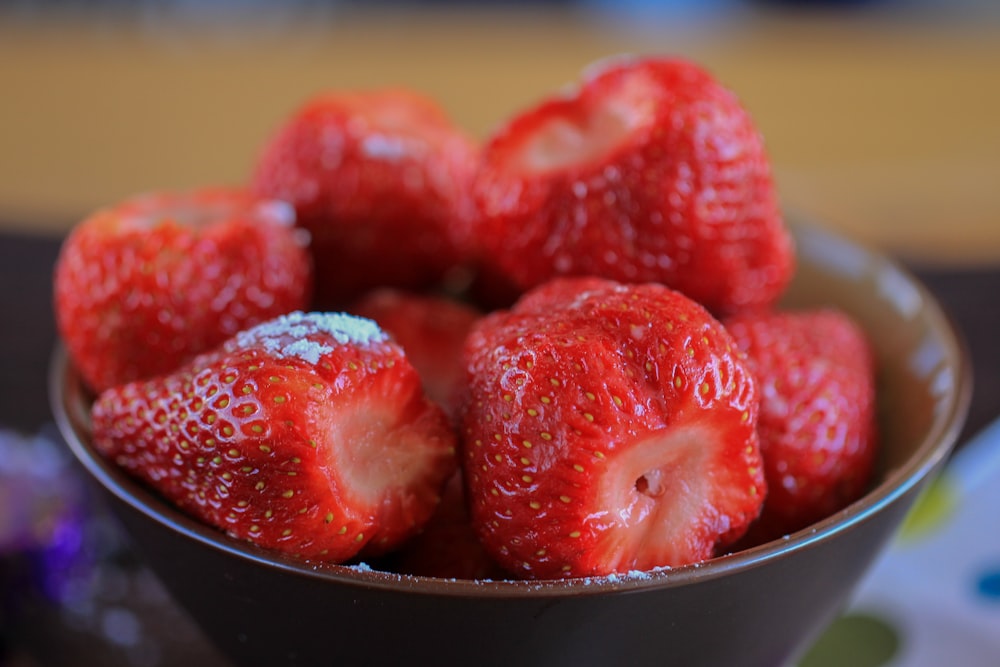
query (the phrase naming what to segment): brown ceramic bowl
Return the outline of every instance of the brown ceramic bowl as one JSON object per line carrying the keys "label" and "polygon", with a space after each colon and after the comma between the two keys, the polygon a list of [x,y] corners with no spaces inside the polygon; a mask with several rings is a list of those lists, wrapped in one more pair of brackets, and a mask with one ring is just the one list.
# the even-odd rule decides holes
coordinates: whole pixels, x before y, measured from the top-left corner
{"label": "brown ceramic bowl", "polygon": [[833,516],[784,539],[696,565],[643,575],[547,582],[449,580],[399,575],[358,567],[305,565],[234,540],[181,514],[96,454],[88,432],[88,397],[62,351],[57,352],[52,369],[51,396],[55,414],[70,448],[110,501],[110,505],[154,571],[217,646],[238,665],[390,665],[407,663],[437,665],[780,665],[795,657],[847,601],[853,587],[900,523],[921,488],[948,458],[966,415],[971,389],[967,355],[948,319],[926,290],[890,260],[813,226],[794,225],[801,266],[785,301],[788,306],[834,304],[859,317],[874,341],[880,361],[880,420],[884,437],[879,478],[865,497]]}

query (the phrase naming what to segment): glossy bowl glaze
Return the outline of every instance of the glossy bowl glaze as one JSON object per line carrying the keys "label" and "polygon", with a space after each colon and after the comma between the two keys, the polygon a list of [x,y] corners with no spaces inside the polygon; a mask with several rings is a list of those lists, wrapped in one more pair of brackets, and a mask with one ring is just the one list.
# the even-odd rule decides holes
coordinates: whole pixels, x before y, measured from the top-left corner
{"label": "glossy bowl glaze", "polygon": [[882,446],[878,479],[866,496],[833,516],[781,540],[691,566],[625,576],[545,582],[450,580],[398,575],[360,566],[314,566],[277,556],[232,539],[185,516],[99,456],[91,446],[88,425],[90,399],[62,350],[57,350],[50,375],[53,410],[67,442],[153,570],[214,643],[238,665],[390,665],[408,663],[436,665],[781,665],[801,651],[847,601],[852,589],[901,522],[923,485],[945,463],[968,410],[971,381],[964,345],[941,308],[921,285],[889,259],[814,226],[795,224],[800,268],[783,304],[788,307],[836,305],[857,317],[872,337],[878,356]]}

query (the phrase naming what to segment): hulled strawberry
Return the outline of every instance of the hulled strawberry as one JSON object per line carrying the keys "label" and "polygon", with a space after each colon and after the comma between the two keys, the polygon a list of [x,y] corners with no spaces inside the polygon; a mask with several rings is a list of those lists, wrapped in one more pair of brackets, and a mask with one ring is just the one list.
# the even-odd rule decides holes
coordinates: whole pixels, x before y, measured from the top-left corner
{"label": "hulled strawberry", "polygon": [[479,312],[466,304],[441,296],[412,293],[384,287],[367,294],[351,307],[351,312],[375,321],[401,345],[410,361],[420,374],[429,397],[439,403],[450,414],[454,415],[464,378],[463,347],[466,336],[474,323],[480,316]]}
{"label": "hulled strawberry", "polygon": [[339,314],[305,314],[296,312],[261,324],[235,336],[218,349],[200,356],[174,374],[110,389],[99,396],[92,409],[94,445],[102,454],[145,482],[189,514],[240,539],[304,558],[335,562],[386,553],[416,533],[433,513],[445,482],[455,469],[455,437],[445,414],[424,395],[418,375],[398,346],[370,320]]}
{"label": "hulled strawberry", "polygon": [[539,578],[587,576],[690,563],[711,557],[718,547],[737,540],[759,513],[765,489],[756,431],[757,401],[755,382],[727,332],[703,307],[677,292],[656,284],[630,286],[608,281],[566,279],[527,294],[511,311],[491,313],[476,324],[466,343],[468,393],[463,410],[463,463],[473,519],[485,547],[502,566],[520,576]]}
{"label": "hulled strawberry", "polygon": [[294,213],[286,203],[256,199],[240,189],[205,188],[187,192],[163,192],[137,196],[92,214],[75,227],[64,242],[55,269],[54,306],[60,334],[77,369],[95,392],[126,382],[167,372],[252,325],[305,306],[311,294],[311,267],[302,234],[294,229]]}
{"label": "hulled strawberry", "polygon": [[697,65],[679,59],[650,58],[616,59],[592,69],[576,88],[546,100],[512,118],[490,137],[484,148],[474,191],[478,213],[477,228],[483,255],[524,290],[561,275],[595,275],[626,282],[660,282],[681,291],[718,314],[770,305],[783,291],[793,271],[794,248],[778,207],[770,166],[760,134],[736,96]]}
{"label": "hulled strawberry", "polygon": [[750,542],[766,541],[800,529],[830,515],[860,497],[866,490],[873,472],[878,437],[876,419],[876,377],[873,352],[864,332],[846,313],[832,309],[813,310],[744,315],[723,320],[741,350],[745,350],[760,387],[760,414],[758,427],[769,492],[759,522],[751,528]]}
{"label": "hulled strawberry", "polygon": [[478,157],[477,148],[448,118],[435,102],[415,92],[399,89],[370,91],[340,91],[324,93],[307,101],[283,124],[265,146],[252,174],[252,189],[260,195],[289,201],[296,209],[299,223],[310,232],[317,273],[317,306],[340,308],[369,289],[385,285],[417,290],[438,283],[446,272],[464,259],[464,250],[459,246],[468,235],[469,183]]}

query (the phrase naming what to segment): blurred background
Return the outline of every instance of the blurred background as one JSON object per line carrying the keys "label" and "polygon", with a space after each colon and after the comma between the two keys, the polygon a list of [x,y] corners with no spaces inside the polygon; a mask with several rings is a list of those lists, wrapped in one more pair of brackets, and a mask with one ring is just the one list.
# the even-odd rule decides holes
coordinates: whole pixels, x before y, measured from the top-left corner
{"label": "blurred background", "polygon": [[480,139],[510,115],[573,80],[592,61],[619,53],[671,53],[699,60],[743,99],[767,140],[785,209],[887,250],[918,272],[962,325],[976,364],[976,399],[965,437],[1000,413],[1000,359],[994,341],[1000,322],[994,295],[1000,292],[1000,6],[996,0],[667,0],[437,1],[385,2],[298,0],[0,1],[0,666],[217,664],[213,653],[98,511],[53,431],[46,395],[46,369],[55,338],[51,309],[51,271],[62,236],[94,208],[141,191],[243,182],[268,134],[307,97],[324,89],[408,86],[436,97],[460,125]]}
{"label": "blurred background", "polygon": [[996,180],[1000,169],[1000,45],[1000,3],[995,0],[696,0],[404,1],[124,0],[12,1],[0,2],[0,217],[8,227],[59,234],[92,208],[142,190],[242,181],[264,139],[280,120],[309,95],[325,88],[407,85],[436,96],[459,124],[480,138],[511,113],[572,80],[592,60],[624,51],[680,54],[699,60],[741,96],[766,136],[786,205],[910,257],[988,261],[1000,257]]}

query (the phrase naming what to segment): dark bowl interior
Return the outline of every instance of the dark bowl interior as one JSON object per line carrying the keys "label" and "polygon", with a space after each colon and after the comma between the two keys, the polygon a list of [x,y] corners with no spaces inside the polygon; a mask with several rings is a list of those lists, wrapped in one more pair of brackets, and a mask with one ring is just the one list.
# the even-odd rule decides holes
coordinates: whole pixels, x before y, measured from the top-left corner
{"label": "dark bowl interior", "polygon": [[287,559],[234,540],[183,515],[96,454],[91,446],[88,425],[89,397],[61,348],[55,352],[50,379],[52,407],[66,440],[154,571],[215,644],[238,665],[333,665],[422,663],[437,665],[779,665],[794,657],[845,603],[857,581],[898,526],[921,488],[946,460],[967,414],[971,383],[966,350],[949,320],[926,290],[892,261],[815,226],[794,224],[800,268],[783,304],[788,307],[835,305],[857,316],[871,335],[878,353],[882,446],[879,478],[864,498],[812,527],[765,545],[695,565],[654,572],[600,578],[542,582],[449,580],[393,574],[361,566],[316,566]]}

